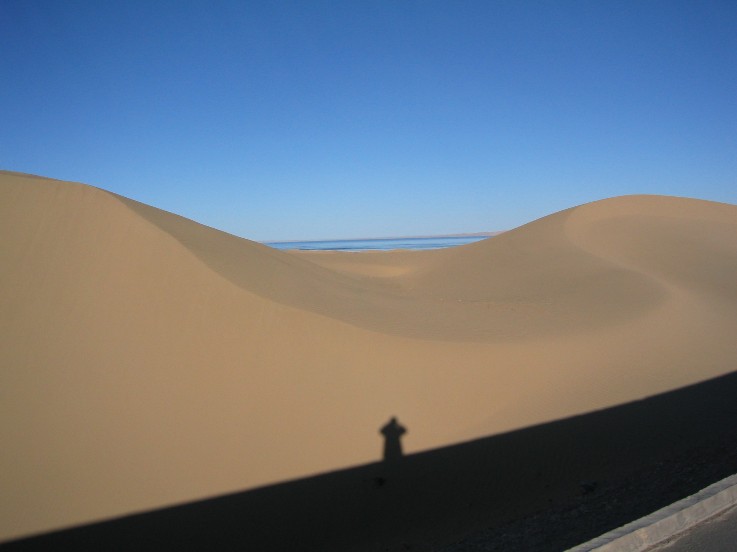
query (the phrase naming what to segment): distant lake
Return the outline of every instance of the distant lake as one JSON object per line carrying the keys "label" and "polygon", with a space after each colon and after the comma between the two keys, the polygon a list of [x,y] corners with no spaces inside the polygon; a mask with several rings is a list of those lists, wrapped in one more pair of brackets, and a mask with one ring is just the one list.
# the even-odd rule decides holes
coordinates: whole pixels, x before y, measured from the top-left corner
{"label": "distant lake", "polygon": [[419,250],[439,249],[472,243],[486,238],[485,236],[441,237],[401,238],[367,239],[351,240],[298,241],[286,242],[263,242],[269,246],[277,249],[288,250],[346,251],[382,251],[398,249]]}

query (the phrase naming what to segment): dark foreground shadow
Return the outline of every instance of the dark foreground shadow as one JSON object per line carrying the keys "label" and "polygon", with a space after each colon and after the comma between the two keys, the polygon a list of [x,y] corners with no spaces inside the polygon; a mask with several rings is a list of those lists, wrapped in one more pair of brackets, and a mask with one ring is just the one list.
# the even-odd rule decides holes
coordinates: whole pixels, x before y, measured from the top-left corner
{"label": "dark foreground shadow", "polygon": [[[490,535],[510,532],[505,550],[563,550],[663,506],[737,470],[737,373],[713,380],[640,401],[576,417],[383,462],[348,469],[6,543],[7,550],[240,550],[269,551],[434,550],[481,530]],[[534,530],[524,524],[534,519]]]}

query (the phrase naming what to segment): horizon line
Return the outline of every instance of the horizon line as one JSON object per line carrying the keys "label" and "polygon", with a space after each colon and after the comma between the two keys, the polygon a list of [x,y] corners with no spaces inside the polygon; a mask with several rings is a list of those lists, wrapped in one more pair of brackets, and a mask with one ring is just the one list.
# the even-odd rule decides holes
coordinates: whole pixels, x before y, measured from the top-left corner
{"label": "horizon line", "polygon": [[406,239],[422,239],[445,238],[467,238],[476,237],[483,238],[497,236],[507,230],[501,230],[499,231],[478,232],[470,233],[436,234],[428,235],[393,236],[377,237],[346,238],[324,239],[281,240],[257,240],[261,243],[266,245],[271,244],[298,243],[342,242],[357,241],[384,241]]}

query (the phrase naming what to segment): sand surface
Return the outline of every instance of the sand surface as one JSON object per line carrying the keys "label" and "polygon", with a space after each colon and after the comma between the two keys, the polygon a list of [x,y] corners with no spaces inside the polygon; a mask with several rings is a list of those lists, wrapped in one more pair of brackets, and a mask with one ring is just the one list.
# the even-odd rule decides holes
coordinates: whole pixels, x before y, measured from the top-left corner
{"label": "sand surface", "polygon": [[405,452],[412,453],[505,432],[637,400],[735,371],[737,361],[737,206],[665,196],[631,196],[608,199],[556,213],[490,239],[448,250],[347,253],[278,251],[90,186],[0,171],[0,541],[21,536],[376,461],[383,448],[378,430],[393,415],[409,430],[403,439]]}

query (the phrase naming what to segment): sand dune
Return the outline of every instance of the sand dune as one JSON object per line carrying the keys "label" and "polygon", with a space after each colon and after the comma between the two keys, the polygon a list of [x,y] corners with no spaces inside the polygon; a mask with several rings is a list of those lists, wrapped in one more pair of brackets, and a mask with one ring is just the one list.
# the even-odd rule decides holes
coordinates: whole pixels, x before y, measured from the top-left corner
{"label": "sand dune", "polygon": [[447,250],[410,252],[332,253],[278,251],[90,186],[5,172],[0,173],[0,420],[0,540],[374,461],[382,454],[378,428],[395,414],[409,430],[404,440],[406,452],[425,450],[625,403],[734,371],[737,347],[737,206],[662,196],[632,196],[609,199],[566,210],[481,242]]}

